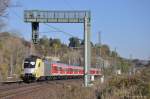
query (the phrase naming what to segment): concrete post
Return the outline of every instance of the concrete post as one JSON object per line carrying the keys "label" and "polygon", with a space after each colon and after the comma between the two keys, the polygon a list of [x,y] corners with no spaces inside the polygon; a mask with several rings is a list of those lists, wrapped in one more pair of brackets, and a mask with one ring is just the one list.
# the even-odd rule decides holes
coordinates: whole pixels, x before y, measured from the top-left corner
{"label": "concrete post", "polygon": [[89,24],[88,19],[89,18],[85,17],[84,26],[84,83],[85,87],[88,87],[89,81],[90,83],[90,78],[89,71],[91,63],[91,51],[90,47],[91,49],[90,36],[90,22]]}

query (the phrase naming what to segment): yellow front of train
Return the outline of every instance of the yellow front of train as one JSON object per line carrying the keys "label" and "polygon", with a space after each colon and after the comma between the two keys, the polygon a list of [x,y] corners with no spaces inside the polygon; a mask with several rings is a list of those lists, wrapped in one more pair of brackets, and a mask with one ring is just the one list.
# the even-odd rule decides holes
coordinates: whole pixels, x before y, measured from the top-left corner
{"label": "yellow front of train", "polygon": [[43,67],[44,69],[44,64],[42,59],[36,56],[30,56],[27,58],[25,58],[23,66],[24,68],[23,78],[22,76],[24,82],[28,82],[33,81],[40,79],[40,77],[44,76]]}

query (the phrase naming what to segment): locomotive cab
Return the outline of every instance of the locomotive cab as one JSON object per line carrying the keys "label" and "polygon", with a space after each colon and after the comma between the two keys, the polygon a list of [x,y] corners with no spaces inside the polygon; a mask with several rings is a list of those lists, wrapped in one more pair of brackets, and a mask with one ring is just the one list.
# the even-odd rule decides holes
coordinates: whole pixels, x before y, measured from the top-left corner
{"label": "locomotive cab", "polygon": [[28,82],[36,80],[41,76],[42,76],[41,69],[42,71],[42,59],[36,56],[31,56],[27,58],[25,58],[23,66],[24,68],[24,73],[23,80],[24,82]]}

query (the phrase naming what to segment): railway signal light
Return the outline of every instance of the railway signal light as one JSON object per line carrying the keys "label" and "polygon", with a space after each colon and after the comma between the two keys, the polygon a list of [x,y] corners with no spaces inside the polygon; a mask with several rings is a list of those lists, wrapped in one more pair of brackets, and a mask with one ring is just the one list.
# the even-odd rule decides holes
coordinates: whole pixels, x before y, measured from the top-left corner
{"label": "railway signal light", "polygon": [[39,40],[38,41],[39,35],[37,33],[33,33],[32,36],[32,42],[35,44],[37,44]]}
{"label": "railway signal light", "polygon": [[34,44],[37,44],[39,40],[39,23],[37,22],[33,22],[32,25],[32,40]]}

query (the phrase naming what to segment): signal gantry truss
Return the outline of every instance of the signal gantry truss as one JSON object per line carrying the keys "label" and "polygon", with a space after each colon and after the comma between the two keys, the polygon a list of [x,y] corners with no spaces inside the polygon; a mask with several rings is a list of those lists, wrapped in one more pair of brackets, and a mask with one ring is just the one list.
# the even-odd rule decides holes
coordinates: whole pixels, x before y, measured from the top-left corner
{"label": "signal gantry truss", "polygon": [[90,22],[90,20],[91,16],[90,11],[46,11],[30,10],[25,10],[24,13],[24,21],[27,22],[32,22],[47,23],[84,23],[84,21],[85,15],[88,19],[88,22]]}
{"label": "signal gantry truss", "polygon": [[84,76],[85,80],[84,82],[85,86],[88,86],[90,77],[89,69],[91,64],[91,51],[90,34],[90,27],[91,27],[90,23],[91,19],[91,15],[90,11],[48,11],[32,10],[25,10],[24,13],[24,21],[32,24],[32,42],[35,44],[37,44],[39,39],[39,23],[83,23],[84,25]]}

